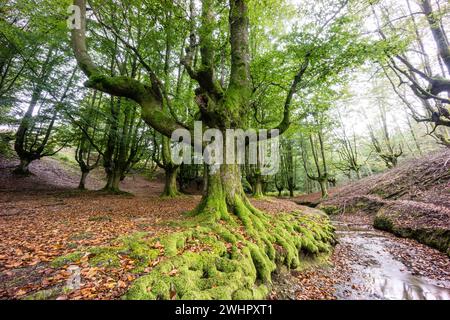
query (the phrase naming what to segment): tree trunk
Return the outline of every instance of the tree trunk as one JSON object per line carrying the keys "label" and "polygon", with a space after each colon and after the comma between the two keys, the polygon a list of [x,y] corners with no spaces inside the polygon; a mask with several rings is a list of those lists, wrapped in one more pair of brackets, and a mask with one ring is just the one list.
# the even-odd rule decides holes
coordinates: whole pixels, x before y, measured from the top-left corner
{"label": "tree trunk", "polygon": [[218,219],[230,220],[230,214],[234,214],[242,219],[246,216],[257,210],[252,206],[246,196],[241,183],[241,178],[239,166],[230,164],[223,164],[214,172],[208,171],[208,179],[206,191],[200,203],[194,212],[198,215],[204,215],[209,219],[220,220]]}
{"label": "tree trunk", "polygon": [[120,192],[120,188],[119,188],[121,173],[116,170],[112,170],[107,172],[107,183],[103,190],[106,191],[114,193]]}
{"label": "tree trunk", "polygon": [[29,170],[29,166],[31,162],[31,160],[24,158],[25,159],[21,159],[19,165],[14,169],[13,173],[19,175],[30,175],[31,173]]}
{"label": "tree trunk", "polygon": [[428,22],[436,45],[438,49],[438,53],[444,62],[447,68],[448,73],[450,73],[450,51],[449,44],[446,37],[445,32],[442,28],[437,17],[439,17],[439,13],[434,12],[431,4],[429,0],[423,0],[419,2],[419,3],[423,11],[426,16]]}
{"label": "tree trunk", "polygon": [[170,139],[164,136],[162,138],[162,157],[163,163],[162,167],[165,171],[165,185],[163,193],[161,196],[166,197],[175,197],[179,195],[177,184],[177,175],[179,170],[179,166],[174,164],[172,160],[170,147]]}
{"label": "tree trunk", "polygon": [[85,190],[86,179],[89,173],[89,171],[83,171],[81,175],[81,176],[78,188],[80,190]]}
{"label": "tree trunk", "polygon": [[321,191],[322,199],[324,199],[328,198],[328,189],[327,185],[328,181],[325,179],[320,179],[319,182],[320,187]]}
{"label": "tree trunk", "polygon": [[256,175],[255,180],[255,182],[253,188],[253,196],[256,198],[260,198],[264,197],[263,187],[262,180],[260,175]]}
{"label": "tree trunk", "polygon": [[290,188],[289,190],[289,194],[291,198],[294,197],[294,189]]}
{"label": "tree trunk", "polygon": [[175,197],[179,195],[177,184],[177,179],[178,167],[174,168],[170,166],[165,169],[165,183],[164,190],[161,196],[166,197]]}

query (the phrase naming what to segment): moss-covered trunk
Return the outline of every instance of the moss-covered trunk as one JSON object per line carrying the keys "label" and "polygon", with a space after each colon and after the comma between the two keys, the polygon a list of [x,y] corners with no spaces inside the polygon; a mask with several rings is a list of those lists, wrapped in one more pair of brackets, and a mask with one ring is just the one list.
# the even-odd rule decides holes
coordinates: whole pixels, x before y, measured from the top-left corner
{"label": "moss-covered trunk", "polygon": [[321,191],[322,199],[324,199],[328,198],[328,181],[325,179],[320,179],[319,182],[320,187]]}
{"label": "moss-covered trunk", "polygon": [[264,197],[263,186],[262,179],[260,175],[256,175],[255,180],[255,182],[253,188],[253,196],[256,198],[260,198]]}
{"label": "moss-covered trunk", "polygon": [[163,197],[175,197],[179,195],[177,184],[177,175],[179,167],[166,166],[165,171],[165,181],[164,190],[162,194]]}
{"label": "moss-covered trunk", "polygon": [[219,166],[221,167],[213,172],[209,167],[207,173],[207,188],[199,205],[195,210],[197,214],[205,215],[214,219],[215,220],[223,219],[228,221],[229,213],[236,213],[236,202],[242,202],[242,199],[246,198],[244,191],[241,184],[240,170],[238,165],[224,165]]}
{"label": "moss-covered trunk", "polygon": [[103,190],[110,192],[120,192],[119,183],[120,185],[121,177],[121,173],[116,170],[110,170],[112,171],[108,171],[107,178],[107,182]]}

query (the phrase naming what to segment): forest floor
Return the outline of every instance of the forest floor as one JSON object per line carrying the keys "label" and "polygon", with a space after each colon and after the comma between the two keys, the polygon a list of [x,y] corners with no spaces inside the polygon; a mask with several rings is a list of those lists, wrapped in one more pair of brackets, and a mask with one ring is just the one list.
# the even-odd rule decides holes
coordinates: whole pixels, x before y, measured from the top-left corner
{"label": "forest floor", "polygon": [[[105,246],[120,236],[141,232],[145,232],[154,237],[160,235],[178,231],[175,227],[168,226],[166,222],[185,219],[184,212],[194,209],[200,199],[200,195],[187,195],[172,199],[163,199],[159,197],[163,190],[163,182],[159,179],[151,181],[138,175],[127,177],[121,184],[121,190],[128,192],[118,195],[107,194],[101,191],[76,191],[79,177],[73,167],[56,159],[45,159],[33,162],[30,167],[33,176],[19,178],[10,173],[17,161],[0,158],[0,299],[22,298],[32,293],[47,289],[43,294],[52,296],[52,291],[65,285],[71,277],[71,272],[68,266],[55,266],[51,263],[55,258],[78,251],[82,248]],[[56,298],[63,299],[117,299],[125,293],[129,285],[138,275],[132,272],[134,261],[122,257],[118,268],[94,267],[88,263],[88,257],[83,257],[78,264],[81,274],[81,287]],[[271,199],[267,200],[253,200],[254,205],[268,213],[298,211],[298,205],[289,201]],[[96,172],[88,178],[87,188],[99,190],[103,185],[101,172]]]}
{"label": "forest floor", "polygon": [[[87,262],[89,257],[83,256],[76,264],[82,280],[73,290],[61,292],[55,289],[65,286],[72,278],[71,266],[59,266],[52,263],[54,259],[86,247],[107,245],[117,237],[143,231],[153,236],[178,231],[165,222],[185,219],[183,213],[194,208],[200,199],[200,195],[187,195],[174,199],[162,199],[158,196],[162,191],[163,185],[161,180],[150,181],[138,175],[129,176],[121,183],[121,189],[129,193],[111,195],[98,191],[75,191],[79,177],[76,168],[55,159],[44,159],[31,164],[32,177],[18,178],[10,173],[16,161],[0,158],[0,299],[24,298],[36,292],[44,292],[44,296],[59,299],[119,299],[138,275],[132,272],[134,261],[124,257],[120,257],[120,265],[116,267],[94,267]],[[275,277],[271,299],[345,299],[398,297],[403,298],[450,298],[450,261],[446,255],[412,240],[397,238],[385,232],[373,230],[371,217],[366,214],[354,213],[334,217],[340,241],[330,259],[319,265],[311,262],[311,267],[301,271],[280,271]],[[251,200],[256,207],[272,213],[308,209],[286,199],[268,198],[264,200]],[[101,172],[96,172],[88,178],[88,188],[93,190],[101,188],[103,184]],[[381,275],[374,280],[370,273]]]}

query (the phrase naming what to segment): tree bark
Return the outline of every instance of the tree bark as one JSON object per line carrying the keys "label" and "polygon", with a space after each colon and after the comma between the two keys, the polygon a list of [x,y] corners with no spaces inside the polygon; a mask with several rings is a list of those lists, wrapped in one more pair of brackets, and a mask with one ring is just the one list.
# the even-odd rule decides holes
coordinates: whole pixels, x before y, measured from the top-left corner
{"label": "tree bark", "polygon": [[321,191],[322,199],[324,199],[328,198],[328,188],[327,183],[329,182],[325,179],[321,179],[320,181],[319,179],[319,183]]}
{"label": "tree bark", "polygon": [[83,171],[81,175],[81,176],[78,188],[80,190],[86,190],[85,183],[86,185],[86,179],[89,173],[89,171]]}
{"label": "tree bark", "polygon": [[19,175],[30,175],[31,173],[29,170],[29,165],[31,162],[32,161],[26,158],[21,158],[20,161],[19,165],[14,169],[13,173]]}
{"label": "tree bark", "polygon": [[263,186],[262,180],[260,175],[258,173],[255,178],[255,182],[253,188],[253,195],[255,198],[259,198],[264,197]]}
{"label": "tree bark", "polygon": [[253,209],[253,207],[246,196],[241,183],[240,169],[238,165],[224,164],[214,172],[208,171],[208,180],[206,192],[202,198],[201,202],[194,212],[199,215],[204,215],[211,219],[217,220],[221,219],[226,220],[230,220],[230,214],[234,214],[241,218],[245,215],[248,215]]}
{"label": "tree bark", "polygon": [[438,19],[437,18],[438,13],[434,12],[429,0],[421,0],[420,4],[424,13],[426,16],[435,42],[440,56],[444,62],[447,68],[447,71],[450,75],[450,47],[444,30],[442,29]]}
{"label": "tree bark", "polygon": [[121,179],[121,172],[114,168],[112,170],[108,170],[107,175],[107,182],[103,190],[109,192],[116,193],[120,192],[120,187],[119,187]]}
{"label": "tree bark", "polygon": [[291,198],[294,197],[294,191],[291,187],[289,190],[289,194]]}
{"label": "tree bark", "polygon": [[165,168],[165,181],[164,190],[162,194],[163,197],[175,197],[179,195],[180,194],[178,190],[177,183],[177,176],[179,167],[175,167],[169,166]]}

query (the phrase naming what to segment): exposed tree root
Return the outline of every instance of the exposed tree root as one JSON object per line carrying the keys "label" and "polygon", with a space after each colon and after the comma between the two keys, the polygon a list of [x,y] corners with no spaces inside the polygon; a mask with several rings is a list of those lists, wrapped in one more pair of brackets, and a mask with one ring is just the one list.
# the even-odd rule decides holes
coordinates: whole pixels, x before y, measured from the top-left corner
{"label": "exposed tree root", "polygon": [[[301,265],[300,252],[316,255],[320,252],[328,252],[334,242],[333,229],[326,217],[309,215],[299,213],[271,216],[255,209],[244,201],[237,198],[233,216],[219,204],[213,216],[208,203],[202,204],[195,217],[187,223],[183,224],[185,231],[169,235],[158,240],[164,245],[166,259],[148,274],[143,276],[135,281],[124,298],[131,299],[263,299],[268,295],[272,272],[276,270],[277,264],[283,264],[290,268],[295,268]],[[202,244],[203,249],[197,252],[188,249],[192,243]],[[212,219],[211,216],[220,217],[223,219]]]}

